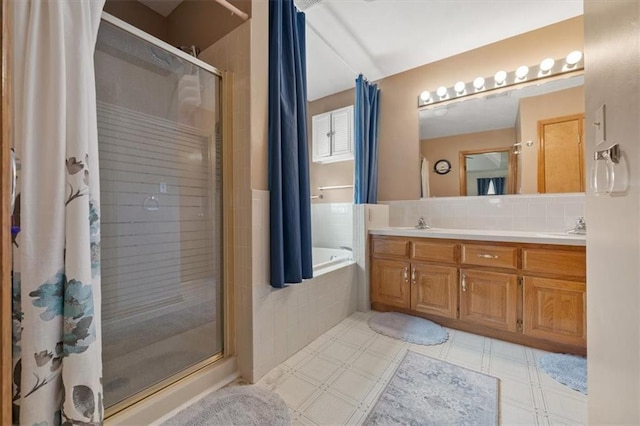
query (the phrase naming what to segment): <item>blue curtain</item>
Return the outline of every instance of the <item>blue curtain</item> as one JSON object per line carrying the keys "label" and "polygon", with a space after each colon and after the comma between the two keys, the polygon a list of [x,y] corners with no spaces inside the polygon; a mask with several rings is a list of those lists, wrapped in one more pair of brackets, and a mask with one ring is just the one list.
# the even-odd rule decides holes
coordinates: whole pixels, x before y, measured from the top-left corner
{"label": "blue curtain", "polygon": [[504,193],[505,177],[493,177],[495,178],[491,178],[497,195],[503,195]]}
{"label": "blue curtain", "polygon": [[487,195],[489,189],[490,183],[492,178],[477,178],[477,191],[478,195]]}
{"label": "blue curtain", "polygon": [[376,84],[371,84],[360,75],[356,78],[354,118],[355,174],[354,200],[356,204],[377,204],[378,162],[378,131],[380,91]]}
{"label": "blue curtain", "polygon": [[269,107],[268,128],[270,209],[270,265],[271,285],[280,289],[288,283],[298,283],[313,276],[311,226],[306,113],[307,92],[306,77],[305,15],[296,11],[293,0],[269,0]]}
{"label": "blue curtain", "polygon": [[496,195],[504,195],[505,177],[491,177],[489,178],[477,178],[477,189],[478,195],[488,195],[489,187],[492,182],[495,190]]}

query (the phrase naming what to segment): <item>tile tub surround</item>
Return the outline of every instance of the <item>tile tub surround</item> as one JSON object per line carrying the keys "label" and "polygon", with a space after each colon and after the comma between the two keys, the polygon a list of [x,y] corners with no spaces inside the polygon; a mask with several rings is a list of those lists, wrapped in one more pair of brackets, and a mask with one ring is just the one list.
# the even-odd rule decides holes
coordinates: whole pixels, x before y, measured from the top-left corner
{"label": "tile tub surround", "polygon": [[252,200],[254,217],[252,242],[253,264],[252,272],[253,282],[252,295],[253,333],[252,337],[253,359],[252,377],[244,377],[254,383],[270,370],[303,348],[319,336],[356,311],[357,307],[356,265],[352,263],[299,284],[294,284],[282,289],[274,289],[269,285],[269,191],[253,190]]}
{"label": "tile tub surround", "polygon": [[577,219],[584,215],[584,203],[585,197],[583,193],[566,194],[518,195],[469,197],[448,197],[414,200],[385,202],[389,207],[389,225],[395,227],[416,225],[421,215],[430,226],[439,228],[476,229],[518,231],[562,232],[574,227]]}
{"label": "tile tub surround", "polygon": [[354,205],[351,203],[316,203],[311,206],[312,231],[313,247],[336,248],[342,246],[353,247],[353,213]]}
{"label": "tile tub surround", "polygon": [[450,335],[449,341],[439,345],[425,346],[412,344],[377,334],[368,327],[367,322],[373,313],[356,312],[316,339],[303,349],[269,372],[258,384],[273,390],[283,398],[291,410],[293,424],[315,425],[330,424],[361,424],[396,370],[405,353],[409,350],[499,378],[500,382],[500,424],[508,425],[517,424],[537,425],[560,424],[587,424],[587,397],[556,382],[537,368],[536,361],[547,352],[448,328]]}

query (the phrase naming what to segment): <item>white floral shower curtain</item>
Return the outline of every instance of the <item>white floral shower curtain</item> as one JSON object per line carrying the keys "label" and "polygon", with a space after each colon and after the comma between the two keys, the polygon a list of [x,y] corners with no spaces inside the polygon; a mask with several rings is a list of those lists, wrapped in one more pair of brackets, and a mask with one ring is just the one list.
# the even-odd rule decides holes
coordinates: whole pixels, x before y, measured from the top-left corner
{"label": "white floral shower curtain", "polygon": [[21,165],[19,181],[21,231],[15,239],[13,286],[14,422],[31,425],[101,424],[103,419],[100,315],[99,210],[99,186],[95,86],[93,56],[104,0],[12,0],[14,146]]}

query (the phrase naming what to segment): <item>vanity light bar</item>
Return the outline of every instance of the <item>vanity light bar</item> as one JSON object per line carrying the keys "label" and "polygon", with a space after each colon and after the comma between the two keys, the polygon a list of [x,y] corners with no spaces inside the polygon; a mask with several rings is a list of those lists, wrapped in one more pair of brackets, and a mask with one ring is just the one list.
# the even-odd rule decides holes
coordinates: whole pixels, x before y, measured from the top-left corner
{"label": "vanity light bar", "polygon": [[584,64],[582,52],[578,51],[573,51],[564,58],[558,59],[546,58],[538,65],[528,67],[523,65],[510,72],[499,70],[494,76],[486,77],[477,77],[471,82],[458,81],[454,86],[450,87],[441,86],[434,92],[424,91],[418,95],[418,108],[481,93],[538,80],[567,73],[583,70]]}

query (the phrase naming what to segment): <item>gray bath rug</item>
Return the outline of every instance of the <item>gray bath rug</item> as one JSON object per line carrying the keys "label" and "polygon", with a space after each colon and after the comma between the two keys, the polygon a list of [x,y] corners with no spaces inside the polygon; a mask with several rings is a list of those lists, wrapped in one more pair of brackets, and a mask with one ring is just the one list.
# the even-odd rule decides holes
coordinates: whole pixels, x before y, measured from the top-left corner
{"label": "gray bath rug", "polygon": [[180,412],[162,424],[166,426],[181,426],[222,425],[226,426],[237,425],[254,425],[258,426],[269,425],[291,425],[291,419],[287,405],[276,393],[251,384],[251,386],[236,386],[226,388],[213,392]]}
{"label": "gray bath rug", "polygon": [[369,327],[378,333],[412,343],[423,345],[436,345],[447,341],[448,337],[448,333],[446,329],[431,321],[421,318],[395,312],[388,312],[373,314],[368,323]]}
{"label": "gray bath rug", "polygon": [[567,354],[550,353],[546,354],[539,358],[538,363],[539,368],[546,373],[552,378],[560,383],[584,394],[587,394],[587,362],[585,357]]}
{"label": "gray bath rug", "polygon": [[364,422],[367,425],[497,425],[499,421],[498,401],[499,403],[498,386],[499,382],[496,378],[416,353],[409,350]]}

